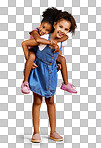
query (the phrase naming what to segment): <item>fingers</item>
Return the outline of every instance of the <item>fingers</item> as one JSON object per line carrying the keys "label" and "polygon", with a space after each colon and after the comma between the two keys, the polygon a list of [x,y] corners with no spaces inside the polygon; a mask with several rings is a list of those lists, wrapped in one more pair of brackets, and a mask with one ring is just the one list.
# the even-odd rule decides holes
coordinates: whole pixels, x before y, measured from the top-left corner
{"label": "fingers", "polygon": [[38,67],[35,63],[34,64],[33,62],[32,69],[34,69]]}
{"label": "fingers", "polygon": [[35,69],[37,67],[32,66],[32,69]]}
{"label": "fingers", "polygon": [[61,70],[61,64],[57,64],[57,69],[60,70]]}
{"label": "fingers", "polygon": [[38,67],[34,62],[33,65],[33,66]]}
{"label": "fingers", "polygon": [[55,48],[55,49],[54,53],[59,52],[59,48]]}

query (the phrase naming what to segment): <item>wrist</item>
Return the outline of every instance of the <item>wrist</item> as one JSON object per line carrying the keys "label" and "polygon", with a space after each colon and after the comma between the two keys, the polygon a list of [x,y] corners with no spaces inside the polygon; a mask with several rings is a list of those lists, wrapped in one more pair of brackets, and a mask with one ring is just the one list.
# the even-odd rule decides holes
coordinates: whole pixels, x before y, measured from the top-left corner
{"label": "wrist", "polygon": [[52,43],[49,39],[49,45],[53,44]]}

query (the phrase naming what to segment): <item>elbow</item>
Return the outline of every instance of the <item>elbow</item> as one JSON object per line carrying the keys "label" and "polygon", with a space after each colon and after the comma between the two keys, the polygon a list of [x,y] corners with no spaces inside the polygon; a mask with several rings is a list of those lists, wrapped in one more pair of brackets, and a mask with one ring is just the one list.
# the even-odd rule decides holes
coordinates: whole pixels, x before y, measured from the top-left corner
{"label": "elbow", "polygon": [[22,47],[24,47],[24,40],[22,43]]}
{"label": "elbow", "polygon": [[22,43],[22,48],[26,46],[26,44],[24,40]]}

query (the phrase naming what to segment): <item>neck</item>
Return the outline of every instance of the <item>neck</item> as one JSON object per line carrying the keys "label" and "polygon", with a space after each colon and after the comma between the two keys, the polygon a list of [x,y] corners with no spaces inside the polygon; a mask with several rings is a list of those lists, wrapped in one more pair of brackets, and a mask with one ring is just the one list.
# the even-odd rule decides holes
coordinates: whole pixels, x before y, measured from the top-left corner
{"label": "neck", "polygon": [[51,34],[51,39],[54,39],[52,40],[56,39],[56,36],[54,32],[52,33]]}

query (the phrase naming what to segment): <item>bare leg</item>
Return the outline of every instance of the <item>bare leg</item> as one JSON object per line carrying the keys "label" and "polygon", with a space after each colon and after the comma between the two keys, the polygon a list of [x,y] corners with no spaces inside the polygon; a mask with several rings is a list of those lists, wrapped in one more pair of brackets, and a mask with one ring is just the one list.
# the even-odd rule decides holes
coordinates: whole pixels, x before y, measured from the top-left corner
{"label": "bare leg", "polygon": [[68,75],[67,68],[66,61],[65,57],[64,57],[60,55],[58,55],[57,60],[60,64],[61,62],[61,72],[64,83],[66,86],[68,83]]}
{"label": "bare leg", "polygon": [[54,94],[53,96],[49,98],[45,98],[45,101],[47,105],[47,110],[49,118],[50,126],[51,130],[51,134],[52,133],[56,131],[56,113],[54,101]]}
{"label": "bare leg", "polygon": [[24,82],[27,81],[28,83],[28,79],[32,66],[32,65],[35,59],[35,53],[31,51],[30,50],[28,59],[25,64],[24,78]]}
{"label": "bare leg", "polygon": [[39,122],[40,118],[39,120],[40,116],[40,109],[42,101],[42,96],[41,96],[37,94],[33,93],[33,98],[34,102],[33,100],[32,113],[33,124],[34,130],[34,134],[39,133]]}

